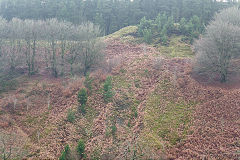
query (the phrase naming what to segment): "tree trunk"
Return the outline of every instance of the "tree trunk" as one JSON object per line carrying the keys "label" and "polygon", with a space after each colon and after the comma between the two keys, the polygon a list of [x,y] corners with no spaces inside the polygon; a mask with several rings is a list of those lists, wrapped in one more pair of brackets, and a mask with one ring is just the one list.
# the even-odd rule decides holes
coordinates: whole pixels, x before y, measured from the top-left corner
{"label": "tree trunk", "polygon": [[223,83],[227,81],[228,70],[230,62],[231,57],[227,51],[225,51],[224,47],[220,59],[220,74],[221,78],[220,76],[220,81]]}
{"label": "tree trunk", "polygon": [[61,76],[65,75],[64,74],[64,59],[65,49],[65,45],[66,45],[64,40],[62,40],[61,43]]}
{"label": "tree trunk", "polygon": [[33,43],[33,48],[32,46],[33,51],[33,54],[31,60],[31,75],[34,74],[35,70],[35,62],[36,48],[36,41],[34,38]]}
{"label": "tree trunk", "polygon": [[51,43],[52,47],[52,73],[54,77],[57,77],[58,76],[56,66],[56,56],[55,43],[53,39]]}

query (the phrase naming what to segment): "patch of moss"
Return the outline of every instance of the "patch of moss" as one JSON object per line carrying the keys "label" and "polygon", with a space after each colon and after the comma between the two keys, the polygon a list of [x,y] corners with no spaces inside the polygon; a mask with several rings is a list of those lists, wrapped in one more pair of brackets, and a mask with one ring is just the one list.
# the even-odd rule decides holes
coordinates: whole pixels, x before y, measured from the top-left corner
{"label": "patch of moss", "polygon": [[[49,112],[45,112],[40,115],[35,117],[29,116],[28,117],[25,121],[25,123],[29,123],[25,125],[30,126],[36,127],[36,128],[32,134],[31,133],[30,138],[33,142],[37,142],[38,140],[38,133],[39,135],[39,141],[42,138],[46,137],[48,135],[52,132],[53,128],[54,127],[50,125],[52,124],[47,124],[47,126],[45,126],[45,123],[48,118]],[[39,128],[43,128],[45,129],[41,131],[42,132],[39,132]]]}
{"label": "patch of moss", "polygon": [[38,130],[38,129],[34,130],[33,132],[29,137],[33,143],[34,142],[37,143],[38,141],[38,136],[39,134],[39,139],[40,141],[40,136],[41,136],[39,131]]}
{"label": "patch of moss", "polygon": [[116,75],[118,76],[113,76],[112,83],[113,81],[113,87],[116,88],[129,88],[129,84],[130,84],[127,80],[127,78],[123,75]]}
{"label": "patch of moss", "polygon": [[115,110],[120,111],[127,109],[132,105],[132,100],[129,96],[128,94],[124,93],[122,93],[122,94],[114,99],[114,102]]}
{"label": "patch of moss", "polygon": [[163,142],[161,138],[158,138],[160,137],[156,134],[153,134],[150,130],[146,130],[146,127],[141,135],[141,138],[140,143],[141,141],[141,146],[143,146],[153,148],[157,150],[161,150],[164,151],[165,147],[165,145],[164,140]]}
{"label": "patch of moss", "polygon": [[[144,119],[144,124],[147,129],[145,129],[144,138],[147,141],[154,147],[159,148],[163,147],[161,141],[156,141],[156,139],[160,139],[166,142],[170,146],[175,145],[183,140],[188,133],[189,127],[191,124],[191,122],[193,107],[197,104],[189,102],[185,102],[181,97],[177,97],[178,100],[176,100],[170,95],[164,95],[165,90],[169,90],[171,86],[168,80],[163,80],[159,85],[154,92],[149,97],[147,101]],[[159,91],[162,90],[162,92]]]}
{"label": "patch of moss", "polygon": [[107,38],[115,38],[113,39],[125,37],[132,35],[135,35],[137,32],[138,27],[136,26],[129,26],[125,27],[114,33],[107,36]]}
{"label": "patch of moss", "polygon": [[186,43],[181,40],[182,38],[182,36],[172,36],[170,39],[170,40],[169,44],[165,46],[160,44],[159,43],[156,47],[158,48],[159,52],[166,56],[167,57],[171,58],[176,57],[193,57],[194,55],[189,44]]}
{"label": "patch of moss", "polygon": [[94,103],[87,103],[86,107],[85,105],[86,113],[84,115],[80,114],[77,114],[75,123],[74,124],[76,130],[76,134],[77,133],[83,136],[83,138],[85,138],[87,139],[93,136],[92,128],[94,123],[94,119],[99,115],[99,111],[93,107],[91,107],[95,105]]}
{"label": "patch of moss", "polygon": [[162,81],[160,81],[160,83],[156,90],[155,91],[156,93],[159,89],[160,90],[166,91],[169,90],[170,87],[172,87],[172,85],[170,81],[166,79]]}
{"label": "patch of moss", "polygon": [[46,120],[47,120],[49,113],[50,112],[45,112],[43,113],[38,116],[29,116],[31,115],[26,116],[26,119],[22,122],[25,123],[26,126],[40,126],[44,125]]}
{"label": "patch of moss", "polygon": [[134,43],[141,43],[143,38],[141,38],[137,37],[137,33],[138,27],[136,26],[128,26],[126,27],[125,27],[116,32],[105,37],[105,38],[120,39],[121,42]]}
{"label": "patch of moss", "polygon": [[27,116],[25,120],[23,122],[27,124],[25,125],[33,125],[38,123],[38,118],[37,117]]}
{"label": "patch of moss", "polygon": [[86,106],[86,113],[85,117],[90,124],[92,124],[94,119],[95,119],[98,114],[98,111],[94,108],[90,106]]}
{"label": "patch of moss", "polygon": [[131,110],[132,114],[132,118],[133,117],[137,118],[138,116],[138,114],[136,106],[132,106]]}
{"label": "patch of moss", "polygon": [[45,136],[49,135],[51,133],[52,129],[53,128],[45,128],[44,133]]}
{"label": "patch of moss", "polygon": [[47,120],[47,119],[49,115],[49,112],[45,112],[41,114],[39,118],[41,118],[39,120],[41,125],[42,124]]}

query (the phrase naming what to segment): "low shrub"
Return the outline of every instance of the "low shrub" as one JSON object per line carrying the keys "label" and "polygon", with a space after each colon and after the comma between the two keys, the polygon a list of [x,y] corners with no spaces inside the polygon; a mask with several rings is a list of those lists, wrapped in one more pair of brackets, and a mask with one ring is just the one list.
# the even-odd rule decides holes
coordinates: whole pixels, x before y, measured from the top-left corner
{"label": "low shrub", "polygon": [[67,115],[67,120],[72,123],[75,121],[75,112],[71,109],[69,109]]}
{"label": "low shrub", "polygon": [[93,80],[90,76],[89,71],[86,75],[84,83],[85,87],[88,89],[88,93],[91,94],[92,90],[92,82]]}
{"label": "low shrub", "polygon": [[113,96],[112,85],[112,78],[111,77],[107,77],[106,82],[105,80],[103,91],[104,91],[103,95],[105,103],[106,102],[107,103],[111,101]]}
{"label": "low shrub", "polygon": [[81,159],[85,157],[85,153],[84,155],[85,149],[85,144],[83,140],[81,138],[79,141],[76,149],[79,157]]}
{"label": "low shrub", "polygon": [[117,129],[116,125],[115,124],[111,126],[111,132],[113,136],[116,135]]}
{"label": "low shrub", "polygon": [[87,94],[87,90],[84,88],[82,89],[78,92],[78,103],[81,105],[86,105],[87,100],[88,98]]}
{"label": "low shrub", "polygon": [[71,152],[70,154],[71,151],[69,145],[66,145],[63,152],[62,153],[59,159],[60,160],[70,160],[71,158]]}
{"label": "low shrub", "polygon": [[86,114],[86,110],[85,106],[87,105],[79,105],[78,110],[78,112],[84,115]]}

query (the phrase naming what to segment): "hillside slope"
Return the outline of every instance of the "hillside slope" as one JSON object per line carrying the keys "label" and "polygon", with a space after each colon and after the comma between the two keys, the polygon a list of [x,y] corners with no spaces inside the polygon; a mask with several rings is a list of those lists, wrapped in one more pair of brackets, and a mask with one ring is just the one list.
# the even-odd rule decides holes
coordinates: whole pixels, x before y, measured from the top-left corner
{"label": "hillside slope", "polygon": [[[105,38],[108,45],[106,49],[107,67],[108,72],[96,71],[90,75],[94,78],[93,91],[87,103],[87,110],[85,115],[77,114],[74,123],[68,122],[66,117],[69,108],[77,112],[77,92],[84,86],[83,79],[79,78],[58,79],[34,77],[30,78],[15,91],[5,93],[0,100],[0,128],[6,132],[13,130],[22,138],[23,151],[28,150],[27,158],[32,159],[58,159],[65,145],[69,144],[73,153],[73,157],[76,157],[75,148],[79,139],[83,139],[86,143],[86,159],[212,159],[238,159],[240,148],[240,89],[229,89],[201,84],[192,77],[191,59],[186,56],[178,58],[176,49],[173,56],[168,56],[164,53],[150,46],[135,43],[134,34],[136,27],[129,27]],[[111,103],[106,104],[103,99],[102,90],[105,79],[108,75],[112,76],[114,97]]]}

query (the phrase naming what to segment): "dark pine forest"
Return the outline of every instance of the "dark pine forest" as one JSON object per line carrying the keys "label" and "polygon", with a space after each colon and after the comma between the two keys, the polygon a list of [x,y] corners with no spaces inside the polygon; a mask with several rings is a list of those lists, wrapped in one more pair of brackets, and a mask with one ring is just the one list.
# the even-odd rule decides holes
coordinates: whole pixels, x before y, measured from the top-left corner
{"label": "dark pine forest", "polygon": [[144,16],[148,19],[154,19],[159,13],[162,14],[164,13],[168,16],[173,16],[175,22],[179,22],[181,18],[185,18],[187,20],[191,19],[192,16],[196,15],[201,19],[202,23],[207,24],[215,12],[221,9],[229,6],[236,2],[233,0],[226,2],[218,2],[215,0],[1,0],[0,8],[0,14],[4,19],[10,20],[14,17],[22,19],[44,19],[56,18],[60,20],[64,20],[69,21],[75,24],[80,24],[87,21],[90,21],[101,26],[103,34],[107,35],[112,33],[126,26],[139,24],[138,23]]}

